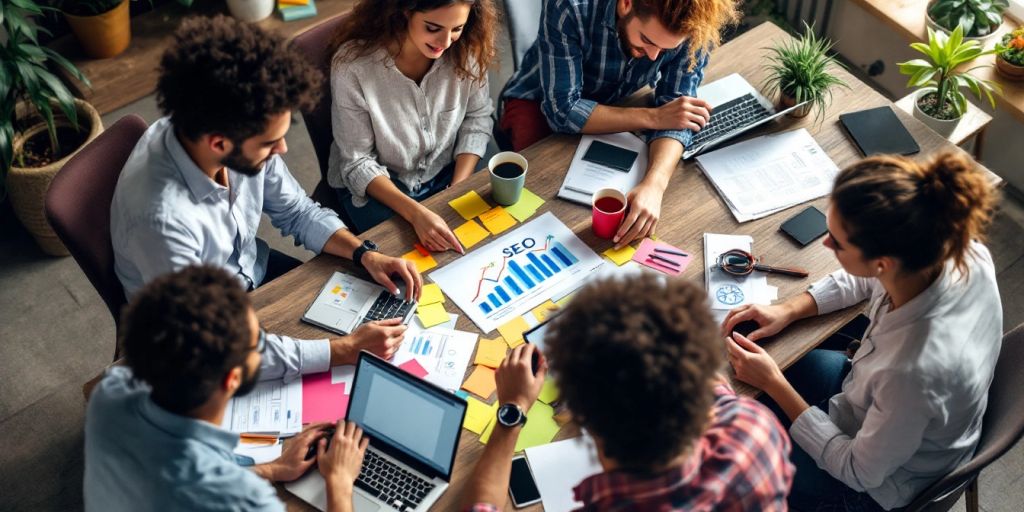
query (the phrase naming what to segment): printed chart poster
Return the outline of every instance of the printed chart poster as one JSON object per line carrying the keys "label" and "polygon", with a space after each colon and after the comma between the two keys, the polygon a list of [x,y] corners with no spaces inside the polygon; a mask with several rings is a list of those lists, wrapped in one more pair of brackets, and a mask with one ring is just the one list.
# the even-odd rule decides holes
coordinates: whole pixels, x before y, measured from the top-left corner
{"label": "printed chart poster", "polygon": [[559,294],[578,287],[604,264],[602,259],[551,213],[548,212],[492,242],[474,251],[429,275],[484,333],[488,332]]}

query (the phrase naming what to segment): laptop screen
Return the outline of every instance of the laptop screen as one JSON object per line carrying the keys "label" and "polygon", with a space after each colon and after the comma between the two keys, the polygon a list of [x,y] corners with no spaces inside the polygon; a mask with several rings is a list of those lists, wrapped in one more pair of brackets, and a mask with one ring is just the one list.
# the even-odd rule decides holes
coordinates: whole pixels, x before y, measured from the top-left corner
{"label": "laptop screen", "polygon": [[348,420],[357,423],[373,440],[382,441],[400,450],[417,461],[445,475],[450,475],[466,406],[465,402],[457,397],[404,372],[375,357],[360,355],[359,364],[347,414]]}

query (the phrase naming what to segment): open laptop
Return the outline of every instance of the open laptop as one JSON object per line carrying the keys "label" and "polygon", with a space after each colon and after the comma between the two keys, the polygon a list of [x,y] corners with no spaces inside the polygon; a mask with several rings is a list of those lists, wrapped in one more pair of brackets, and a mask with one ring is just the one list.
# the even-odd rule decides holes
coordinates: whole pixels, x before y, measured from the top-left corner
{"label": "open laptop", "polygon": [[393,295],[382,286],[339,272],[334,272],[302,317],[303,321],[331,331],[345,335],[350,333],[361,324],[366,322],[391,318],[402,318],[403,323],[408,323],[415,312],[417,302],[404,300],[407,289],[403,280],[393,276],[399,290],[399,295]]}
{"label": "open laptop", "polygon": [[[355,482],[353,499],[355,512],[396,511],[427,511],[440,497],[449,485],[467,405],[463,399],[404,371],[365,351],[360,353],[348,406],[346,418],[360,426],[370,440],[359,476]],[[326,510],[326,487],[321,474],[315,468],[295,482],[286,484],[286,488],[300,498],[321,510]]]}
{"label": "open laptop", "polygon": [[694,134],[691,144],[684,152],[683,159],[688,159],[727,140],[735,137],[753,128],[778,118],[803,105],[798,104],[781,111],[776,111],[773,105],[741,76],[735,73],[697,88],[697,96],[710,104],[712,108],[711,119],[704,128]]}

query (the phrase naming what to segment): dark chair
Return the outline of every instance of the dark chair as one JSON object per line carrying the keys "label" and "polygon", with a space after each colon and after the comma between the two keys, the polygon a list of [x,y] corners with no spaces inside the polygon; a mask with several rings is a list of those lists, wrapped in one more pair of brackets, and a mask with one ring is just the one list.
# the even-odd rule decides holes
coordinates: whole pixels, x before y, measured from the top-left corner
{"label": "dark chair", "polygon": [[[119,326],[121,309],[126,302],[124,290],[114,271],[114,257],[110,229],[110,207],[119,175],[134,147],[147,128],[146,122],[138,115],[127,115],[108,128],[67,162],[51,183],[46,196],[45,205],[46,216],[59,237],[105,302],[115,322],[115,326]],[[114,360],[118,358],[118,349],[115,342]]]}
{"label": "dark chair", "polygon": [[983,469],[1010,450],[1024,434],[1024,401],[1017,396],[1024,385],[1024,337],[1024,323],[1003,336],[1001,350],[988,396],[987,409],[983,419],[982,433],[976,452],[970,461],[950,473],[928,488],[904,509],[911,512],[944,512],[950,510],[966,490],[966,511],[971,512],[979,511],[978,494],[978,476]]}

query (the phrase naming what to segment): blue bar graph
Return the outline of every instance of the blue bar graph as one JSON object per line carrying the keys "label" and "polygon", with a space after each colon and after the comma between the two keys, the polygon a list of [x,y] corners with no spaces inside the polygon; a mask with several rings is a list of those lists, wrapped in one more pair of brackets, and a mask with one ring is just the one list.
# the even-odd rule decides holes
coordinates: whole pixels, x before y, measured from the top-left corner
{"label": "blue bar graph", "polygon": [[578,261],[575,257],[558,242],[554,242],[551,251],[566,267],[570,266]]}
{"label": "blue bar graph", "polygon": [[509,275],[504,278],[504,281],[509,287],[517,296],[522,294],[522,290]]}
{"label": "blue bar graph", "polygon": [[495,289],[495,293],[506,303],[510,301],[510,297],[509,296],[501,286],[496,286]]}
{"label": "blue bar graph", "polygon": [[542,282],[545,278],[541,274],[532,264],[527,264],[526,267],[529,272],[535,277],[538,282]]}
{"label": "blue bar graph", "polygon": [[[508,274],[490,281],[496,283],[492,289],[478,305],[485,314],[489,314],[512,302],[518,297],[522,296],[526,291],[531,290],[561,271],[569,268],[578,262],[577,258],[560,243],[553,241],[547,250],[535,250],[518,255],[514,259],[507,262]],[[412,349],[416,353],[416,346]]]}
{"label": "blue bar graph", "polygon": [[541,270],[545,278],[551,277],[552,273],[547,267],[533,252],[527,254],[527,258],[532,262],[533,266]]}
{"label": "blue bar graph", "polygon": [[544,262],[556,273],[561,270],[547,254],[540,256]]}
{"label": "blue bar graph", "polygon": [[518,278],[526,285],[528,289],[532,289],[535,286],[533,282],[526,274],[518,264],[514,261],[509,261],[509,267],[514,274]]}
{"label": "blue bar graph", "polygon": [[431,346],[430,345],[430,341],[426,340],[423,345],[423,347],[421,353],[423,355],[429,355]]}
{"label": "blue bar graph", "polygon": [[502,302],[498,300],[494,293],[490,293],[487,297],[488,299],[491,303],[496,308],[501,306]]}
{"label": "blue bar graph", "polygon": [[487,302],[483,302],[479,304],[479,305],[484,314],[488,314],[491,313],[492,309],[489,304],[485,303]]}

